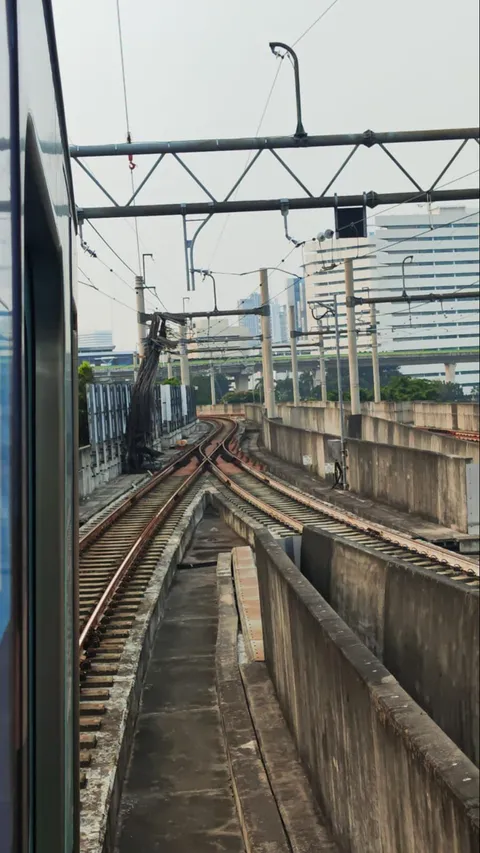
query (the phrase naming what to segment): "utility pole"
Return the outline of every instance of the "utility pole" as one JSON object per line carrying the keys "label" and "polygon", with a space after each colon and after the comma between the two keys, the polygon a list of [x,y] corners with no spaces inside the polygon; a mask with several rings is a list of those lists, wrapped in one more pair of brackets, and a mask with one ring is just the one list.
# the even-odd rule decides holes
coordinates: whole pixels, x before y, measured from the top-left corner
{"label": "utility pole", "polygon": [[347,453],[345,437],[345,425],[342,382],[341,365],[340,342],[337,296],[334,293],[334,307],[333,307],[335,323],[336,343],[337,384],[339,401],[340,427],[341,454],[342,460],[342,489],[345,490],[348,488],[347,466]]}
{"label": "utility pole", "polygon": [[170,352],[167,356],[167,378],[172,380],[173,376],[173,369],[171,357]]}
{"label": "utility pole", "polygon": [[347,327],[348,353],[350,385],[351,403],[351,411],[352,415],[361,414],[360,400],[358,363],[356,333],[353,270],[353,262],[351,258],[347,258],[344,262],[345,268],[345,284]]}
{"label": "utility pole", "polygon": [[320,376],[321,398],[323,402],[327,401],[326,367],[325,362],[325,355],[322,318],[318,318],[317,322],[319,334],[319,370]]}
{"label": "utility pole", "polygon": [[376,311],[376,307],[374,303],[371,303],[370,308],[371,338],[372,360],[374,391],[374,402],[376,403],[381,402],[381,388],[379,362],[378,351],[378,345]]}
{"label": "utility pole", "polygon": [[216,396],[215,381],[214,366],[213,361],[210,361],[210,380],[211,398],[211,402],[212,406],[216,406]]}
{"label": "utility pole", "polygon": [[262,363],[264,386],[264,393],[265,403],[268,419],[277,417],[275,398],[272,347],[271,320],[269,298],[268,275],[266,269],[260,269],[260,283],[261,305],[269,313],[261,314],[262,349]]}
{"label": "utility pole", "polygon": [[181,331],[182,341],[179,345],[180,358],[181,380],[181,384],[187,386],[190,384],[189,366],[187,349],[185,341],[186,330],[185,327],[185,323],[183,323],[181,327]]}
{"label": "utility pole", "polygon": [[299,406],[300,404],[299,382],[297,345],[295,325],[295,305],[288,305],[288,320],[290,340],[292,373],[293,391],[293,401],[295,406]]}
{"label": "utility pole", "polygon": [[145,340],[147,336],[147,326],[141,319],[141,315],[145,314],[144,284],[144,280],[142,276],[135,276],[135,287],[137,316],[137,328],[138,350],[139,358],[143,360],[145,353]]}

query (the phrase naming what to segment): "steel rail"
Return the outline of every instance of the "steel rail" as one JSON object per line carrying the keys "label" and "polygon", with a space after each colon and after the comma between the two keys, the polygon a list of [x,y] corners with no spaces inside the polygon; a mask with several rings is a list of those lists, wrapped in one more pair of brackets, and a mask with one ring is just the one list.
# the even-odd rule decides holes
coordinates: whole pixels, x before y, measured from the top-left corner
{"label": "steel rail", "polygon": [[[222,422],[214,433],[205,437],[195,447],[190,449],[188,456],[191,456],[197,449],[203,457],[200,461],[198,468],[188,477],[160,508],[155,515],[148,523],[136,540],[108,583],[81,631],[78,643],[81,654],[87,642],[98,627],[123,581],[135,563],[141,555],[151,537],[157,530],[163,521],[170,513],[179,500],[190,488],[203,472],[211,455],[218,449],[217,444],[208,455],[204,452],[204,447],[208,447],[215,439],[225,426]],[[171,475],[173,467],[179,467],[175,465],[169,469]],[[115,511],[112,516],[116,515]]]}
{"label": "steel rail", "polygon": [[[264,484],[310,509],[317,511],[366,533],[377,536],[390,543],[471,575],[478,577],[479,570],[474,561],[432,544],[425,544],[411,535],[398,533],[375,522],[365,521],[345,510],[340,510],[329,503],[307,496],[293,487],[285,485],[269,475],[259,472],[239,458],[226,445],[228,438],[221,443],[221,448],[237,466]],[[228,485],[242,497],[260,509],[298,532],[303,531],[303,525],[251,495],[245,497],[248,493],[236,484],[216,466],[215,475],[224,482],[229,479]]]}
{"label": "steel rail", "polygon": [[156,474],[145,484],[136,490],[130,495],[116,508],[80,539],[79,546],[80,553],[82,553],[96,541],[102,533],[106,530],[117,520],[126,513],[128,509],[138,502],[157,486],[169,477],[173,471],[185,464],[186,461],[196,454],[202,444],[208,436],[202,436],[195,444],[188,448],[175,459],[169,466]]}

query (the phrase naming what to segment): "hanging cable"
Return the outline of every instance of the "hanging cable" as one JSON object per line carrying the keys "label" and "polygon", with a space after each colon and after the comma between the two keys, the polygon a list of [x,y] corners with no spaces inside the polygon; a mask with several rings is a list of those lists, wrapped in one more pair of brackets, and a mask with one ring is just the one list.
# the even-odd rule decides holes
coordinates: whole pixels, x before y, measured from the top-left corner
{"label": "hanging cable", "polygon": [[292,47],[294,47],[315,27],[328,13],[340,0],[334,0],[323,12],[297,39],[293,44]]}

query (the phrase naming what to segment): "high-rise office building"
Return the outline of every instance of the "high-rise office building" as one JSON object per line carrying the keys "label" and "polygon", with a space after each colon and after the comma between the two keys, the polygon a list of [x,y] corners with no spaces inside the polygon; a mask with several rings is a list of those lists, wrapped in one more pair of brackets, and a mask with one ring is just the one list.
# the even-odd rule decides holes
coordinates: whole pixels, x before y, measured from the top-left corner
{"label": "high-rise office building", "polygon": [[[478,347],[479,299],[468,299],[441,301],[441,293],[479,291],[480,236],[478,208],[440,206],[430,210],[426,208],[405,213],[380,215],[375,218],[375,230],[377,269],[371,295],[386,296],[400,296],[405,288],[408,295],[434,294],[439,297],[439,301],[407,304],[379,304],[377,308],[377,324],[379,332],[379,349],[385,351],[450,351]],[[462,363],[454,370],[455,359],[449,357],[451,368],[446,372],[445,363],[437,357],[431,364],[405,366],[401,372],[433,379],[454,379],[468,391],[479,379],[479,362]]]}
{"label": "high-rise office building", "polygon": [[292,277],[287,280],[287,304],[295,306],[295,322],[296,330],[304,332],[308,331],[307,306],[305,280],[301,277]]}
{"label": "high-rise office building", "polygon": [[112,330],[102,330],[78,334],[78,346],[79,350],[91,351],[95,350],[110,351],[114,349]]}
{"label": "high-rise office building", "polygon": [[[240,325],[248,330],[249,334],[253,337],[261,334],[261,320],[260,315],[246,315],[239,318]],[[260,308],[260,292],[254,292],[242,300],[238,301],[237,306],[238,310]]]}

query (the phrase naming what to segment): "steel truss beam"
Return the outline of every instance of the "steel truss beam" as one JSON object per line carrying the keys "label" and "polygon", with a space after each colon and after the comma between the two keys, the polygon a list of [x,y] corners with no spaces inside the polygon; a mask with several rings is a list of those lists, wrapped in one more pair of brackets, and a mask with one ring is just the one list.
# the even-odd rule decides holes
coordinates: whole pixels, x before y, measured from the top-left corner
{"label": "steel truss beam", "polygon": [[425,202],[430,203],[447,201],[470,200],[479,199],[480,193],[478,187],[469,189],[424,191],[415,193],[409,192],[378,193],[371,191],[367,193],[354,195],[310,197],[304,198],[263,199],[207,202],[193,202],[185,204],[169,204],[126,206],[79,208],[78,213],[79,220],[134,217],[204,215],[270,211],[282,211],[287,203],[290,210],[366,206],[372,208],[381,205],[405,204]]}
{"label": "steel truss beam", "polygon": [[171,153],[203,153],[207,152],[296,148],[331,147],[363,145],[367,147],[383,144],[444,141],[478,139],[479,135],[479,128],[454,128],[452,129],[441,129],[381,132],[377,133],[371,130],[367,130],[361,133],[305,136],[300,138],[296,136],[286,136],[167,141],[70,146],[70,156],[74,159],[90,157],[118,156]]}

